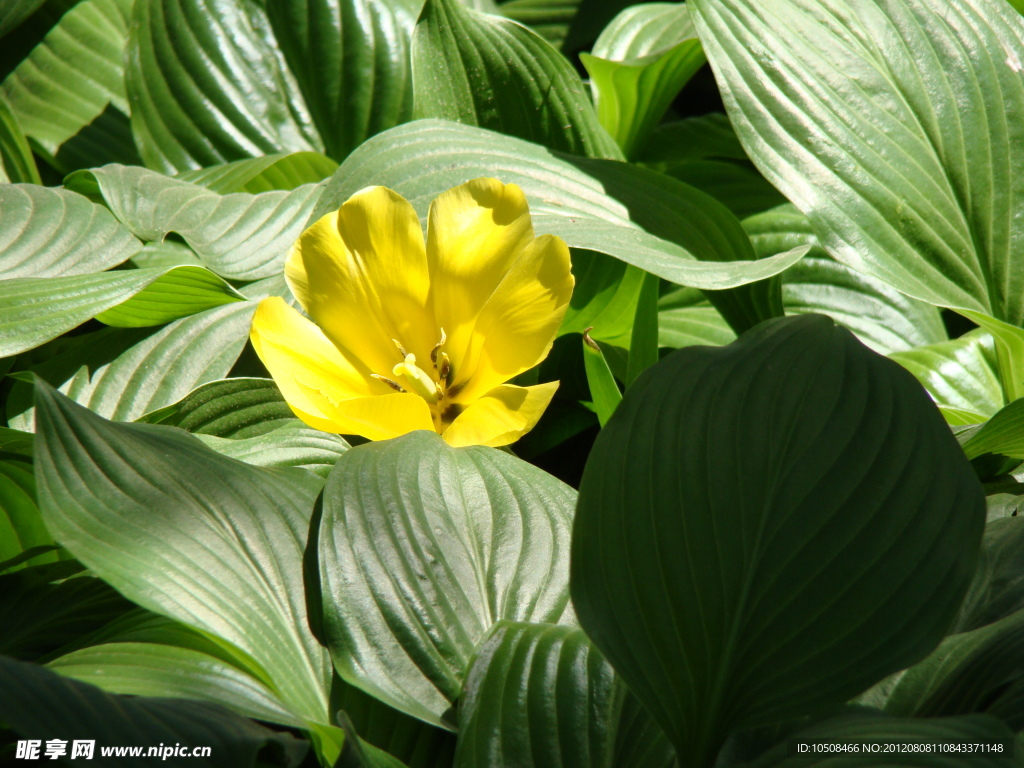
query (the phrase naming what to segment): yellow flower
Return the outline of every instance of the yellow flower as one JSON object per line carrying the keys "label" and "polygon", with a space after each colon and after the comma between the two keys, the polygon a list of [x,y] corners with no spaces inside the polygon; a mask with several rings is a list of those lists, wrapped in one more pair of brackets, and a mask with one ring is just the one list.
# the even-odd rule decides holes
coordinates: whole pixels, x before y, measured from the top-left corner
{"label": "yellow flower", "polygon": [[284,276],[312,323],[277,296],[260,302],[250,331],[253,345],[297,416],[316,429],[380,440],[422,429],[437,431],[451,446],[512,444],[535,425],[557,389],[557,382],[521,388],[505,382],[538,364],[548,354],[574,288],[568,249],[563,241],[551,235],[534,236],[526,198],[517,186],[482,177],[447,191],[430,204],[426,243],[415,211],[407,201],[389,189],[375,186],[356,193],[335,212],[322,217],[302,234],[288,255]]}

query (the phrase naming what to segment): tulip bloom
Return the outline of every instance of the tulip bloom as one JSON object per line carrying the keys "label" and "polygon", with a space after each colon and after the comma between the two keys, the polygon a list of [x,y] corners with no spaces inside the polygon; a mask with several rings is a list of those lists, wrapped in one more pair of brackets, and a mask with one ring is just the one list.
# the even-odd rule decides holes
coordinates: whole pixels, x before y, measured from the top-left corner
{"label": "tulip bloom", "polygon": [[250,331],[253,344],[296,416],[317,429],[380,440],[423,429],[437,431],[452,446],[480,445],[499,446],[514,442],[535,425],[558,387],[557,381],[523,388],[505,382],[538,364],[548,354],[574,288],[568,249],[563,241],[549,234],[535,238],[526,198],[517,186],[482,177],[448,191],[431,202],[426,241],[414,208],[397,193],[382,187],[366,188],[308,228],[291,248],[284,276],[312,323],[278,296],[260,302]]}

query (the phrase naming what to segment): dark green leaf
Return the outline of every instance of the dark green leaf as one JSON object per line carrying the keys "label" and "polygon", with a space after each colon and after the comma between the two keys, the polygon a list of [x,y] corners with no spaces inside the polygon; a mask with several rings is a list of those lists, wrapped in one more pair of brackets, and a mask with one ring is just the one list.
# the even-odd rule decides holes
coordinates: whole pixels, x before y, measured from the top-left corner
{"label": "dark green leaf", "polygon": [[591,337],[628,347],[636,305],[645,272],[600,252],[574,249],[572,253],[572,268],[575,284],[569,306],[558,334],[580,333],[591,327]]}
{"label": "dark green leaf", "polygon": [[499,450],[480,447],[452,449],[437,434],[420,431],[395,439],[349,449],[335,467],[324,489],[323,512],[313,548],[318,581],[311,598],[323,611],[322,634],[341,677],[404,712],[446,728],[454,725],[449,709],[457,697],[468,661],[477,643],[497,620],[557,622],[568,609],[566,548],[575,492],[548,474]]}
{"label": "dark green leaf", "polygon": [[324,155],[314,152],[299,152],[290,154],[273,154],[179,173],[175,178],[205,187],[220,194],[243,192],[254,194],[277,190],[289,191],[306,184],[317,183],[331,176],[337,169],[338,163]]}
{"label": "dark green leaf", "polygon": [[18,183],[22,182],[40,184],[41,180],[33,155],[26,138],[6,98],[0,93],[0,183],[7,182]]}
{"label": "dark green leaf", "polygon": [[579,0],[509,0],[500,4],[499,9],[500,14],[529,27],[556,48],[560,48],[565,40],[569,24],[575,15],[579,4]]}
{"label": "dark green leaf", "polygon": [[[95,741],[94,760],[112,760],[103,756],[102,748],[138,744],[150,746],[177,744],[207,747],[211,751],[207,757],[189,756],[188,765],[222,768],[252,768],[257,765],[298,766],[309,746],[287,734],[276,733],[214,705],[174,699],[112,696],[93,686],[67,679],[43,667],[0,657],[0,685],[6,693],[0,700],[0,718],[25,739],[49,740],[58,737],[66,741],[70,756],[73,740]],[[152,765],[154,758],[147,755],[138,757],[124,756],[116,758],[117,765],[135,768]]]}
{"label": "dark green leaf", "polygon": [[644,275],[642,286],[638,296],[631,333],[625,379],[624,383],[628,388],[638,375],[658,361],[658,336],[659,332],[658,297],[660,282],[657,276],[649,273]]}
{"label": "dark green leaf", "polygon": [[[54,543],[41,519],[36,502],[34,472],[31,459],[20,455],[3,452],[4,447],[0,445],[0,562],[9,560],[25,550]],[[56,560],[56,555],[49,555],[46,560]]]}
{"label": "dark green leaf", "polygon": [[370,136],[406,121],[411,116],[413,97],[410,57],[410,36],[420,3],[415,0],[269,0],[266,4],[269,21],[286,60],[297,81],[328,155],[340,160]]}
{"label": "dark green leaf", "polygon": [[413,80],[416,97],[415,110],[417,117],[446,119],[491,130],[565,152],[596,157],[622,158],[614,139],[601,127],[582,81],[565,57],[532,31],[512,21],[471,11],[455,0],[426,0],[417,25],[413,45]]}
{"label": "dark green leaf", "polygon": [[0,38],[14,29],[40,7],[46,0],[0,0]]}
{"label": "dark green leaf", "polygon": [[672,353],[638,380],[595,443],[582,480],[572,548],[572,599],[583,627],[692,765],[708,765],[729,731],[784,721],[842,703],[884,676],[919,660],[936,646],[951,623],[973,572],[985,517],[984,498],[971,466],[919,384],[904,369],[869,350],[821,315],[767,321],[725,348],[692,347]]}
{"label": "dark green leaf", "polygon": [[970,588],[960,608],[960,614],[953,629],[956,633],[976,629],[1004,618],[1024,608],[1024,516],[1008,516],[990,520],[986,525],[980,559]]}
{"label": "dark green leaf", "polygon": [[272,379],[231,378],[210,382],[198,387],[176,403],[146,414],[138,421],[179,427],[193,433],[226,438],[249,438],[259,436],[282,427],[293,425],[296,419]]}

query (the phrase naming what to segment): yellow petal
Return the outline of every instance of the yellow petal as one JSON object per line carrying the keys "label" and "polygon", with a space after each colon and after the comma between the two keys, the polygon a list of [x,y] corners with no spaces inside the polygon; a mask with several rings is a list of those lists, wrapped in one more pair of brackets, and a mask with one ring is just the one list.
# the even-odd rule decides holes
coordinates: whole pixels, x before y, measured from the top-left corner
{"label": "yellow petal", "polygon": [[417,430],[433,430],[433,424],[429,408],[424,400],[415,394],[394,392],[389,394],[345,400],[335,404],[328,403],[324,409],[333,426],[330,431],[342,434],[359,435],[370,440],[385,440]]}
{"label": "yellow petal", "polygon": [[479,178],[443,193],[431,203],[428,221],[427,247],[434,314],[437,324],[446,331],[448,339],[445,347],[458,377],[460,364],[468,348],[478,314],[520,252],[533,240],[533,230],[526,199],[519,187],[513,184],[505,185],[495,179]]}
{"label": "yellow petal", "polygon": [[330,414],[331,404],[357,397],[391,392],[386,385],[363,376],[348,362],[318,328],[279,297],[271,297],[261,301],[254,316],[250,336],[256,352],[273,377],[286,401],[299,418],[316,428],[337,433]]}
{"label": "yellow petal", "polygon": [[558,381],[523,388],[512,385],[504,385],[497,387],[467,407],[441,435],[447,443],[454,447],[481,445],[496,447],[512,443],[534,427],[548,405],[558,387]]}
{"label": "yellow petal", "polygon": [[285,272],[289,286],[311,318],[352,363],[365,374],[387,374],[402,358],[392,340],[397,338],[409,351],[424,359],[436,343],[437,329],[428,306],[429,283],[424,242],[420,223],[412,206],[394,191],[381,187],[371,187],[353,195],[337,212],[326,215],[306,230],[289,252]]}
{"label": "yellow petal", "polygon": [[455,385],[460,386],[455,402],[470,402],[502,383],[538,364],[547,356],[570,301],[574,284],[568,248],[562,240],[550,235],[543,235],[530,243],[522,252],[480,311],[469,346],[463,358],[462,371],[456,370]]}

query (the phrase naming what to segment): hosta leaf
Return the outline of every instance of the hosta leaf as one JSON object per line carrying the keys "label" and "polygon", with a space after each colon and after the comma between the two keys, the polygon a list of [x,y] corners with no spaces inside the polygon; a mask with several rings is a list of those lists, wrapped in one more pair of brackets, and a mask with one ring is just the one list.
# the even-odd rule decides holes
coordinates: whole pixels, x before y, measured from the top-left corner
{"label": "hosta leaf", "polygon": [[964,452],[970,459],[988,453],[994,453],[1024,460],[1024,399],[1018,399],[1005,406],[997,412],[975,433],[963,444]]}
{"label": "hosta leaf", "polygon": [[305,471],[260,469],[221,456],[181,430],[151,425],[115,425],[75,404],[43,384],[36,385],[37,464],[40,504],[49,531],[90,569],[136,603],[228,642],[253,660],[289,712],[315,723],[329,723],[327,700],[331,676],[328,656],[307,631],[301,559],[312,505],[320,483]]}
{"label": "hosta leaf", "polygon": [[492,625],[500,619],[557,623],[568,608],[566,547],[575,492],[548,474],[501,451],[480,447],[450,449],[437,434],[420,431],[393,440],[363,445],[348,451],[337,464],[324,489],[322,515],[313,528],[316,583],[311,599],[322,613],[320,635],[330,649],[337,670],[345,680],[403,711],[440,726],[454,726],[449,710],[458,695],[471,653]]}
{"label": "hosta leaf", "polygon": [[747,160],[746,155],[726,115],[721,113],[710,114],[664,123],[654,129],[649,139],[639,151],[638,160],[663,170],[688,162],[713,159]]}
{"label": "hosta leaf", "polygon": [[46,0],[0,0],[0,36],[6,35],[39,8]]}
{"label": "hosta leaf", "polygon": [[324,147],[311,129],[309,117],[295,82],[269,34],[269,21],[261,4],[244,0],[159,0],[134,4],[126,68],[126,83],[131,106],[132,128],[146,166],[170,173],[279,152],[318,151]]}
{"label": "hosta leaf", "polygon": [[125,270],[69,277],[21,278],[0,281],[0,357],[19,353],[36,347],[98,315],[108,319],[112,325],[135,327],[160,324],[212,308],[240,301],[239,295],[221,279],[203,267],[183,267]]}
{"label": "hosta leaf", "polygon": [[1004,403],[996,353],[992,336],[979,329],[956,339],[891,354],[891,358],[907,368],[926,388],[951,424],[972,424],[985,421],[999,410]]}
{"label": "hosta leaf", "polygon": [[[1013,733],[995,717],[975,716],[926,719],[887,717],[871,710],[864,710],[827,719],[796,733],[752,763],[750,768],[834,768],[858,766],[862,768],[890,768],[906,766],[920,768],[1006,768],[1017,763],[1012,757]],[[889,746],[889,753],[882,747],[878,753],[841,754],[834,751],[801,754],[792,752],[792,745],[802,741],[809,745],[811,741],[829,745],[850,744],[868,742]],[[920,746],[942,742],[958,745],[981,743],[988,745],[1001,744],[999,752],[969,752],[958,751],[921,753]],[[910,748],[905,752],[899,749],[900,744]]]}
{"label": "hosta leaf", "polygon": [[[696,24],[734,126],[748,153],[765,176],[807,215],[823,247],[838,260],[928,303],[983,312],[1017,326],[1024,322],[1024,278],[1019,245],[1024,239],[1024,180],[1012,170],[1024,163],[1024,89],[1020,73],[1024,56],[1024,18],[1006,3],[965,0],[820,0],[772,0],[692,0]],[[1007,119],[991,119],[993,103]]]}
{"label": "hosta leaf", "polygon": [[413,79],[416,96],[415,112],[418,117],[447,119],[531,141],[555,150],[596,157],[621,158],[617,145],[601,126],[581,80],[567,59],[532,31],[512,21],[472,12],[456,0],[426,0],[416,28],[413,45]]}
{"label": "hosta leaf", "polygon": [[600,122],[610,133],[627,156],[634,156],[642,143],[661,119],[674,98],[706,60],[692,23],[687,6],[682,3],[645,3],[627,8],[610,23],[597,39],[591,54],[581,54],[580,58],[590,75]]}
{"label": "hosta leaf", "polygon": [[[34,547],[54,544],[43,523],[36,502],[35,483],[33,466],[30,458],[12,453],[5,453],[9,448],[0,442],[0,562],[4,562]],[[56,560],[56,555],[50,554],[36,562]]]}
{"label": "hosta leaf", "polygon": [[888,354],[946,341],[947,336],[939,311],[934,307],[901,294],[880,280],[855,271],[831,258],[819,245],[806,218],[791,205],[784,205],[743,220],[743,224],[759,257],[810,244],[813,248],[802,260],[782,274],[782,297],[787,314],[823,313],[855,333],[860,340],[876,352]]}
{"label": "hosta leaf", "polygon": [[405,121],[411,116],[413,97],[410,63],[410,41],[412,26],[421,4],[415,0],[270,0],[266,5],[269,21],[286,60],[297,81],[328,155],[340,160],[370,136]]}
{"label": "hosta leaf", "polygon": [[73,192],[30,184],[1,184],[0,189],[0,211],[4,224],[0,232],[0,274],[4,278],[69,276],[101,271],[117,265],[132,257],[142,247],[138,240],[104,208]]}
{"label": "hosta leaf", "polygon": [[581,333],[588,328],[592,329],[590,334],[593,338],[628,346],[636,304],[643,279],[643,271],[599,252],[574,250],[572,254],[572,268],[575,284],[569,306],[559,329],[559,334]]}
{"label": "hosta leaf", "polygon": [[716,309],[708,304],[695,306],[661,309],[659,313],[659,347],[679,348],[694,345],[707,345],[722,346],[736,339],[736,334]]}
{"label": "hosta leaf", "polygon": [[617,162],[583,159],[556,154],[534,144],[470,126],[434,120],[422,120],[397,127],[365,143],[348,158],[328,184],[313,213],[312,219],[335,208],[363,187],[377,183],[392,188],[410,200],[423,217],[431,201],[442,192],[477,176],[493,176],[519,185],[528,196],[535,232],[559,235],[570,247],[599,251],[677,283],[711,289],[728,288],[769,277],[800,259],[800,251],[754,261],[753,250],[737,221],[714,199],[654,172]]}
{"label": "hosta leaf", "polygon": [[314,152],[299,152],[290,154],[275,154],[241,160],[180,173],[175,178],[205,187],[220,194],[228,194],[236,192],[246,192],[252,194],[277,190],[292,190],[306,184],[316,183],[330,177],[338,168],[338,163],[327,156]]}
{"label": "hosta leaf", "polygon": [[245,438],[256,437],[277,429],[295,424],[297,420],[272,379],[242,378],[231,378],[210,382],[198,387],[176,403],[146,414],[139,421],[179,427],[193,433],[229,438]]}
{"label": "hosta leaf", "polygon": [[[40,666],[0,657],[0,681],[6,695],[0,701],[0,718],[22,738],[39,740],[64,739],[70,756],[73,739],[95,741],[94,760],[112,760],[103,756],[102,749],[139,743],[149,745],[199,745],[210,748],[209,756],[189,756],[188,763],[201,768],[252,768],[257,765],[298,766],[309,746],[287,734],[277,733],[215,705],[174,699],[112,696],[93,686],[71,680]],[[152,765],[154,758],[145,754],[139,757],[123,756],[116,759],[117,764],[131,768]]]}
{"label": "hosta leaf", "polygon": [[985,711],[1001,718],[1016,732],[1024,728],[1024,666],[1021,661],[1024,644],[1024,613],[1019,611],[999,621],[969,632],[952,635],[945,640],[933,654],[908,670],[900,679],[887,701],[886,710],[895,714],[919,717],[936,717]]}
{"label": "hosta leaf", "polygon": [[[147,329],[107,329],[58,340],[18,361],[78,402],[106,417],[119,420],[131,420],[176,401],[199,385],[225,376],[241,353],[255,307],[252,303],[240,303],[207,311],[175,322],[155,331]],[[28,386],[18,383],[7,401],[7,415],[11,425],[24,430],[32,430],[31,396]]]}
{"label": "hosta leaf", "polygon": [[219,704],[241,715],[268,722],[302,728],[302,720],[284,709],[275,693],[263,683],[227,662],[196,649],[151,642],[113,642],[87,647],[62,656],[49,663],[49,668],[63,675],[98,687],[110,693],[138,696],[154,696],[189,699]]}
{"label": "hosta leaf", "polygon": [[123,67],[131,0],[83,0],[66,13],[32,52],[0,85],[25,133],[46,154],[53,158],[64,144],[111,107],[125,123],[128,110]]}
{"label": "hosta leaf", "polygon": [[509,0],[500,4],[499,9],[500,14],[529,27],[556,48],[560,48],[565,40],[569,25],[577,11],[579,0]]}
{"label": "hosta leaf", "polygon": [[201,435],[200,439],[208,446],[224,455],[261,467],[297,467],[310,470],[326,478],[333,466],[348,448],[348,443],[340,437],[308,427],[297,420],[295,424],[283,426],[258,436],[236,439],[222,438],[210,435]]}
{"label": "hosta leaf", "polygon": [[603,768],[612,764],[618,720],[626,690],[611,668],[581,630],[572,627],[504,622],[498,623],[480,645],[467,674],[460,702],[458,743],[454,768],[513,765],[522,768]]}
{"label": "hosta leaf", "polygon": [[1024,516],[1008,516],[989,520],[985,528],[981,557],[970,588],[960,608],[960,614],[953,629],[957,632],[964,632],[976,629],[1004,618],[1024,608]]}
{"label": "hosta leaf", "polygon": [[1024,397],[1024,328],[1014,326],[984,314],[965,311],[961,313],[992,335],[998,360],[998,368],[1006,402],[1011,402]]}
{"label": "hosta leaf", "polygon": [[848,332],[820,315],[767,321],[726,347],[689,347],[664,358],[634,384],[594,445],[583,476],[573,536],[571,585],[573,602],[583,628],[692,765],[709,764],[729,731],[782,722],[838,705],[885,676],[921,659],[938,644],[955,614],[973,572],[985,518],[984,495],[972,469],[949,430],[917,382],[899,366],[867,349]]}
{"label": "hosta leaf", "polygon": [[707,159],[690,161],[671,166],[663,172],[710,195],[729,208],[737,217],[746,218],[783,204],[787,201],[748,161],[736,161]]}
{"label": "hosta leaf", "polygon": [[49,654],[82,636],[91,633],[130,609],[132,605],[102,580],[86,575],[73,575],[83,570],[79,563],[65,561],[35,565],[0,575],[0,620],[5,629],[0,635],[0,653],[26,660],[33,660]]}
{"label": "hosta leaf", "polygon": [[257,194],[238,193],[222,195],[197,185],[169,178],[158,173],[137,167],[110,165],[75,174],[66,181],[69,186],[85,193],[98,191],[115,216],[136,235],[147,240],[161,240],[170,232],[178,233],[209,268],[223,277],[240,280],[254,280],[282,273],[285,254],[305,226],[305,222],[321,191],[320,185],[307,184],[290,191],[274,191]]}
{"label": "hosta leaf", "polygon": [[41,184],[41,180],[32,152],[22,130],[5,97],[0,93],[0,182],[25,183]]}

